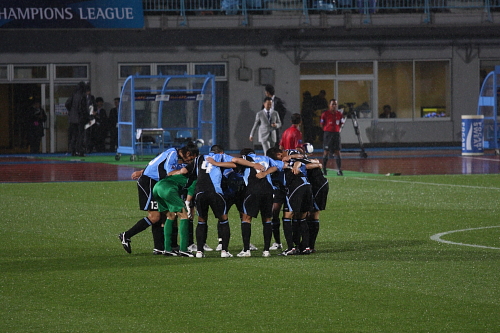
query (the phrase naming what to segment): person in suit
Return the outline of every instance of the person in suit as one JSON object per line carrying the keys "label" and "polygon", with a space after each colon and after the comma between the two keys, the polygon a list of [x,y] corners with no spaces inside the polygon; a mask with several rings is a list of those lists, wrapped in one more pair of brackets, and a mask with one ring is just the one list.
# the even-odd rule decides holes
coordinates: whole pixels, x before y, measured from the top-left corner
{"label": "person in suit", "polygon": [[264,100],[264,108],[256,114],[255,121],[250,134],[249,140],[253,141],[254,134],[258,127],[258,141],[260,142],[265,153],[267,150],[275,145],[277,141],[277,136],[276,129],[280,128],[282,124],[281,120],[277,111],[272,108],[272,98],[267,96]]}
{"label": "person in suit", "polygon": [[[273,85],[269,84],[265,86],[265,96],[271,98],[271,108],[276,111],[278,112],[281,123],[282,125],[284,122],[284,120],[287,113],[287,109],[283,100],[275,95],[275,90]],[[277,138],[276,139],[276,143],[280,141],[280,134],[277,128],[275,130]],[[264,153],[265,155],[265,150]]]}

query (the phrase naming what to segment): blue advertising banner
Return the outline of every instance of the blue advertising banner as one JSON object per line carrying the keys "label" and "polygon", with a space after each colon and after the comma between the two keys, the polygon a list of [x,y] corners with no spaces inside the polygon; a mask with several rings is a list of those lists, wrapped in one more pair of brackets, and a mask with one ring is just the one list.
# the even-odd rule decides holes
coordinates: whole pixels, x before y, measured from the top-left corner
{"label": "blue advertising banner", "polygon": [[0,3],[0,28],[17,29],[56,29],[89,28],[112,29],[135,29],[144,27],[144,14],[141,0],[81,0],[77,1],[73,0],[2,0]]}

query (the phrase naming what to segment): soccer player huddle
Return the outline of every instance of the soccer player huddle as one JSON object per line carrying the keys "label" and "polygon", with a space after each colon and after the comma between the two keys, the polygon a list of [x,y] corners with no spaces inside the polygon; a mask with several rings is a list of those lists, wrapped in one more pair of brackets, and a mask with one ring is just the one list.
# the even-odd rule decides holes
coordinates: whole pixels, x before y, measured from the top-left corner
{"label": "soccer player huddle", "polygon": [[[233,204],[239,212],[243,248],[237,257],[251,257],[251,251],[258,249],[250,243],[252,219],[260,215],[263,226],[263,257],[271,257],[271,250],[279,250],[278,254],[284,256],[314,253],[319,227],[319,213],[326,208],[329,187],[318,160],[309,158],[306,151],[300,148],[286,150],[275,147],[268,149],[265,155],[259,155],[251,148],[241,149],[239,158],[225,154],[222,145],[213,145],[207,155],[200,155],[197,145],[190,142],[185,147],[168,149],[149,162],[144,170],[134,172],[131,178],[137,180],[140,209],[148,212],[148,216],[140,220],[128,230],[119,234],[119,238],[125,250],[131,254],[131,238],[151,226],[154,244],[153,254],[201,258],[205,257],[205,253],[212,250],[207,244],[209,210],[217,220],[218,251],[223,258],[234,257],[228,250],[231,235],[228,213]],[[286,247],[282,246],[280,213],[282,216],[282,224]],[[195,228],[193,217],[197,215]]]}

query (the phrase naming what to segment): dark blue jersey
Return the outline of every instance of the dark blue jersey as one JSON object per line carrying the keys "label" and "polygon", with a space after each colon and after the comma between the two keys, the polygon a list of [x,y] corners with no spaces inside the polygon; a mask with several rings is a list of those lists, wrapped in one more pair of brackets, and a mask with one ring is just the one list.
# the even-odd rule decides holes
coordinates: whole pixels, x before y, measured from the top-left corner
{"label": "dark blue jersey", "polygon": [[[256,174],[261,171],[258,171],[253,168],[246,168],[244,171],[244,181],[247,186],[247,190],[253,193],[263,193],[267,191],[272,191],[274,188],[270,175],[268,175],[264,178],[260,179],[256,177]],[[244,157],[245,159],[252,162],[258,163],[264,166],[266,170],[272,167],[276,167],[280,170],[283,169],[283,163],[280,163],[266,156],[260,155],[250,154]]]}
{"label": "dark blue jersey", "polygon": [[179,163],[179,159],[177,149],[171,148],[160,154],[155,158],[149,162],[143,173],[143,175],[147,176],[157,181],[158,181],[166,177],[169,172],[180,169],[187,164]]}
{"label": "dark blue jersey", "polygon": [[217,162],[231,162],[233,158],[232,156],[226,154],[214,153],[210,153],[207,155],[201,155],[196,158],[195,163],[196,170],[197,174],[197,188],[196,192],[202,192],[211,190],[221,194],[223,194],[222,185],[222,177],[223,177],[221,168],[213,165],[204,159],[207,157],[211,157]]}

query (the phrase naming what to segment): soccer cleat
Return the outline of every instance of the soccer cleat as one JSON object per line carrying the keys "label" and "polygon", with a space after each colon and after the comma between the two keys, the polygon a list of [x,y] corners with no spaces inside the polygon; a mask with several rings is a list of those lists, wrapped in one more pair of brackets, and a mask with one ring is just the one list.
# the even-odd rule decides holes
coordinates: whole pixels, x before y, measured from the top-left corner
{"label": "soccer cleat", "polygon": [[192,243],[189,247],[188,245],[188,251],[195,252],[197,252],[197,245],[193,243],[193,245]]}
{"label": "soccer cleat", "polygon": [[250,243],[249,248],[250,251],[254,251],[258,250],[258,248],[254,246],[254,245]]}
{"label": "soccer cleat", "polygon": [[196,254],[196,258],[201,258],[205,257],[204,253],[201,251],[197,251]]}
{"label": "soccer cleat", "polygon": [[263,251],[263,252],[262,256],[265,257],[270,257],[271,255],[269,251]]}
{"label": "soccer cleat", "polygon": [[131,253],[131,244],[130,246],[131,240],[125,237],[125,232],[118,234],[118,238],[119,238],[121,242],[123,247],[127,253]]}
{"label": "soccer cleat", "polygon": [[203,248],[204,250],[205,251],[209,252],[212,251],[214,250],[206,244],[205,243]]}
{"label": "soccer cleat", "polygon": [[164,253],[164,251],[162,250],[154,249],[153,251],[153,255],[163,255]]}
{"label": "soccer cleat", "polygon": [[216,251],[221,251],[222,249],[222,245],[223,244],[219,243],[216,248]]}
{"label": "soccer cleat", "polygon": [[275,250],[282,249],[282,244],[277,243],[273,243],[271,247],[270,246],[269,250]]}
{"label": "soccer cleat", "polygon": [[182,257],[194,257],[194,255],[192,253],[184,251],[178,251],[177,254],[177,256]]}
{"label": "soccer cleat", "polygon": [[338,176],[343,176],[343,174],[342,170],[339,169],[337,173]]}
{"label": "soccer cleat", "polygon": [[288,249],[279,254],[279,255],[284,256],[296,255],[297,254],[297,250],[294,248],[290,249]]}
{"label": "soccer cleat", "polygon": [[163,253],[163,255],[168,256],[176,256],[178,255],[177,252],[173,251],[166,251],[166,249]]}
{"label": "soccer cleat", "polygon": [[312,253],[311,249],[309,247],[305,249],[302,251],[302,254],[307,255]]}
{"label": "soccer cleat", "polygon": [[221,258],[228,258],[233,257],[233,255],[227,251],[223,250],[221,250]]}
{"label": "soccer cleat", "polygon": [[236,255],[239,257],[251,257],[251,253],[250,250],[244,251],[243,249],[241,252]]}

